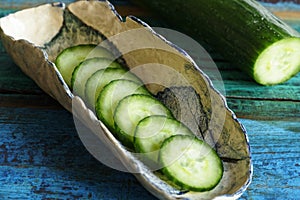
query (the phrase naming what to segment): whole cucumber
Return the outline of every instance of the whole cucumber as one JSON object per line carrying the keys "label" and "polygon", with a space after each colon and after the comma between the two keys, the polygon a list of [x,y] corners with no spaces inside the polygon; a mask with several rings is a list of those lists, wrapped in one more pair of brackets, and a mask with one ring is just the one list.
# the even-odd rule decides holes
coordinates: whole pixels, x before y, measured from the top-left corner
{"label": "whole cucumber", "polygon": [[136,3],[156,12],[175,28],[189,35],[195,39],[206,43],[213,48],[225,58],[230,61],[236,66],[245,71],[258,83],[264,85],[272,85],[281,83],[288,80],[300,71],[300,34],[295,30],[274,15],[259,3],[254,0],[162,0],[132,0]]}

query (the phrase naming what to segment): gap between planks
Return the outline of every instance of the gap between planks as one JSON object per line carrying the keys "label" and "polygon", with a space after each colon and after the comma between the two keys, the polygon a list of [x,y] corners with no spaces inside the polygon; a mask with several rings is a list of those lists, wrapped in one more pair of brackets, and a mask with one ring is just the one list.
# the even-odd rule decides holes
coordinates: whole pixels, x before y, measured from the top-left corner
{"label": "gap between planks", "polygon": [[37,108],[54,109],[64,109],[59,103],[48,95],[46,94],[37,95],[33,94],[0,94],[0,107],[13,108],[34,108],[39,109]]}

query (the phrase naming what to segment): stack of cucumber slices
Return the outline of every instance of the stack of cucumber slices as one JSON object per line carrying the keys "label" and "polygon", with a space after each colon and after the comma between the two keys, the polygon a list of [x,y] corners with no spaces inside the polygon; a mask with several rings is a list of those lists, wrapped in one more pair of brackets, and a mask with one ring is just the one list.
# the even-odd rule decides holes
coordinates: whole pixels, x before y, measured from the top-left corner
{"label": "stack of cucumber slices", "polygon": [[149,92],[138,77],[121,64],[113,59],[113,54],[105,48],[89,44],[84,44],[67,48],[59,54],[56,60],[56,65],[62,76],[74,94],[80,96],[91,110],[94,110],[97,116],[124,146],[133,151],[140,154],[145,158],[161,167],[161,172],[171,181],[183,190],[198,191],[207,191],[213,189],[220,181],[223,175],[223,165],[221,160],[213,148],[206,143],[195,136],[188,127],[174,118],[170,110]]}

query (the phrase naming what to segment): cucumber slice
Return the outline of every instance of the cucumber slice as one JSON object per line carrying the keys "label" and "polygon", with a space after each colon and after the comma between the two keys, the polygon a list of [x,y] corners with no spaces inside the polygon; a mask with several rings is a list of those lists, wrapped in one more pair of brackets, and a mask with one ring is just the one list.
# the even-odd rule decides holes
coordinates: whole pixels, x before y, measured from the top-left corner
{"label": "cucumber slice", "polygon": [[57,67],[64,79],[68,86],[71,86],[71,80],[73,71],[76,66],[84,60],[88,58],[99,57],[104,57],[110,59],[114,59],[114,57],[112,53],[106,49],[102,47],[96,45],[88,44],[84,44],[80,45],[74,46],[64,49],[57,57],[55,63]]}
{"label": "cucumber slice", "polygon": [[104,87],[106,85],[112,81],[115,80],[122,79],[131,80],[136,82],[142,85],[143,84],[141,80],[136,76],[132,73],[124,69],[110,68],[106,69],[99,70],[92,75],[87,81],[85,87],[85,96],[84,98],[87,102],[90,107],[94,109],[95,107],[95,103],[100,93]]}
{"label": "cucumber slice", "polygon": [[121,100],[117,106],[115,110],[114,116],[115,126],[116,132],[120,141],[125,145],[129,147],[133,148],[134,132],[136,127],[140,120],[146,117],[153,115],[161,115],[166,116],[172,118],[172,114],[169,109],[164,106],[161,102],[149,95],[134,94],[129,96],[128,96]]}
{"label": "cucumber slice", "polygon": [[97,71],[101,69],[112,68],[123,68],[119,63],[106,58],[100,58],[96,57],[96,58],[87,59],[81,63],[75,68],[73,72],[71,81],[71,85],[73,89],[73,93],[81,97],[85,97],[84,96],[85,85],[88,79],[89,78]]}
{"label": "cucumber slice", "polygon": [[110,130],[114,130],[114,121],[113,116],[117,105],[121,99],[132,94],[140,94],[151,95],[146,88],[142,85],[132,81],[120,79],[121,80],[116,80],[112,81],[107,85],[105,86],[99,95],[96,104],[96,113],[99,119],[104,122],[104,123]]}
{"label": "cucumber slice", "polygon": [[162,144],[164,140],[174,135],[187,135],[194,136],[190,129],[180,122],[174,119],[163,116],[149,116],[140,121],[137,126],[135,130],[134,145],[136,151],[140,153],[145,153],[145,156],[152,161],[158,162],[158,153]]}
{"label": "cucumber slice", "polygon": [[207,191],[213,189],[220,181],[223,175],[223,165],[221,160],[216,153],[208,144],[203,141],[191,136],[175,135],[165,140],[162,145],[159,155],[159,159],[164,168],[162,169],[165,175],[176,184],[184,189],[194,191]]}

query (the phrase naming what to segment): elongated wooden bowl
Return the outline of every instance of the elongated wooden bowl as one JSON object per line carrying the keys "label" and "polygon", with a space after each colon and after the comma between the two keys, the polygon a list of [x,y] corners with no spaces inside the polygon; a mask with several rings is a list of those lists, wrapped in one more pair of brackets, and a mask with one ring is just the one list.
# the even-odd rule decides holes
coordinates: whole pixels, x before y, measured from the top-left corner
{"label": "elongated wooden bowl", "polygon": [[[144,187],[157,197],[163,199],[236,199],[241,196],[251,182],[252,172],[252,165],[248,140],[245,130],[233,113],[227,106],[224,98],[219,92],[215,90],[208,78],[185,52],[156,33],[145,23],[134,17],[128,17],[124,20],[119,16],[109,2],[95,1],[79,1],[66,6],[61,3],[46,4],[34,8],[26,9],[2,18],[0,22],[0,33],[3,44],[17,65],[45,91],[79,119],[85,125],[91,129],[93,134],[108,146],[108,147],[127,169],[134,174]],[[198,120],[202,129],[197,135],[214,147],[223,161],[224,167],[224,174],[222,180],[213,190],[206,192],[200,192],[182,191],[166,181],[160,173],[152,171],[146,166],[129,150],[123,147],[108,130],[96,117],[93,111],[87,108],[84,102],[79,97],[75,96],[66,84],[56,67],[54,61],[59,52],[63,49],[77,44],[100,43],[108,37],[109,42],[126,63],[130,69],[146,82],[149,90],[155,95],[170,103],[169,94],[167,88],[173,88],[180,93],[188,91],[187,95],[196,95],[196,103],[190,103],[186,108],[190,111],[194,111],[192,115],[176,116],[181,118],[186,122]],[[189,100],[192,96],[180,96]],[[164,74],[161,66],[165,66],[166,72]],[[174,107],[173,112],[177,112],[178,107]],[[181,113],[185,113],[184,109]]]}

